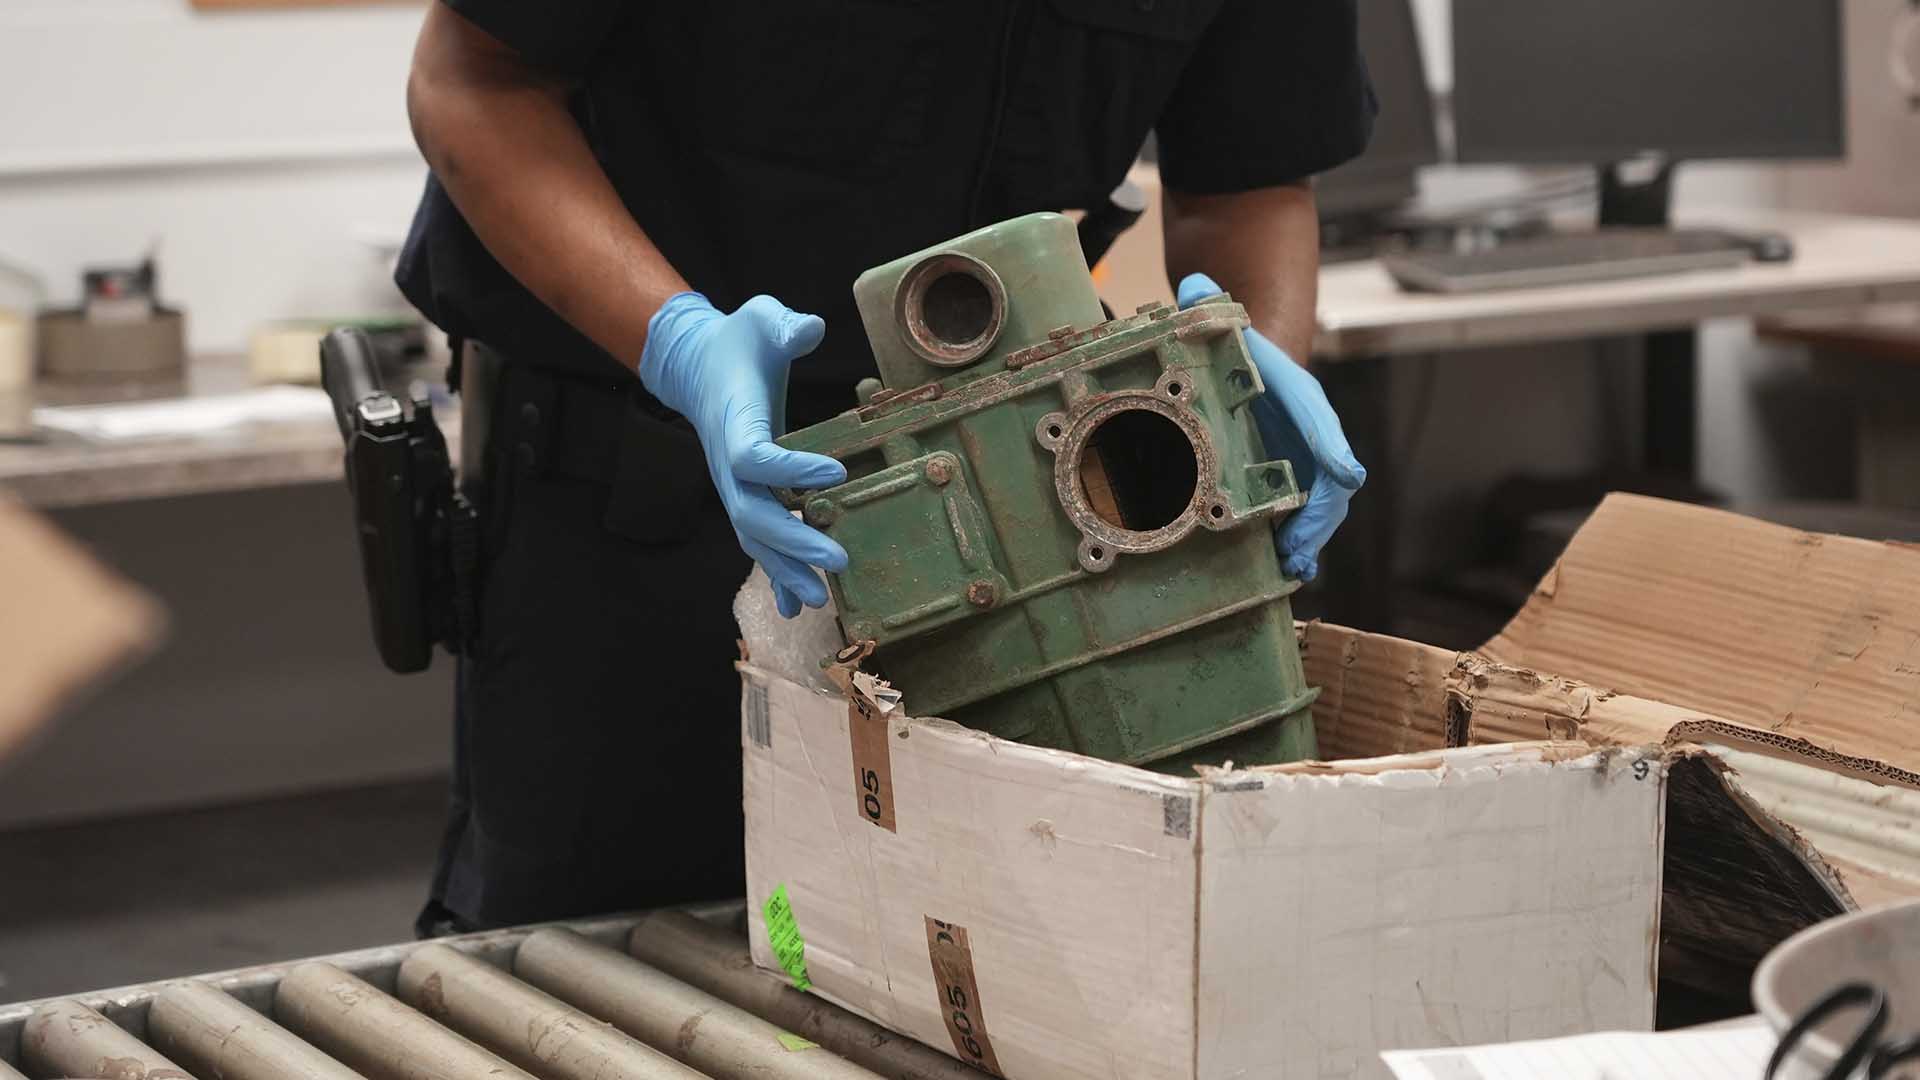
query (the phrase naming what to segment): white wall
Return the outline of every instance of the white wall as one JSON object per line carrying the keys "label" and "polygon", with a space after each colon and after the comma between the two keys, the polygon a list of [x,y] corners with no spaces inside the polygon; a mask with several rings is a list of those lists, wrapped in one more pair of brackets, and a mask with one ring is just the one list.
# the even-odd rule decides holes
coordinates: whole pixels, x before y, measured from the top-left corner
{"label": "white wall", "polygon": [[[308,10],[197,13],[183,0],[3,0],[0,7],[0,259],[39,274],[55,302],[76,298],[83,266],[132,260],[158,241],[164,297],[188,310],[192,348],[203,351],[241,350],[253,328],[274,318],[354,314],[397,309],[400,301],[371,242],[390,243],[403,233],[426,172],[408,136],[403,97],[406,64],[422,8],[409,3]],[[17,288],[0,284],[0,306],[27,303]]]}
{"label": "white wall", "polygon": [[[1747,205],[1920,218],[1920,117],[1897,91],[1888,70],[1888,44],[1909,0],[1845,0],[1849,154],[1845,163],[1716,167],[1746,187]],[[1781,394],[1783,386],[1810,386],[1815,374],[1805,351],[1755,342],[1749,323],[1733,322],[1712,325],[1703,336],[1701,370],[1701,473],[1706,482],[1739,498],[1772,499],[1811,494],[1795,487],[1783,456],[1825,452],[1829,470],[1851,468],[1852,445],[1808,446],[1767,416],[1762,397]],[[1687,189],[1682,196],[1701,194],[1701,189]]]}

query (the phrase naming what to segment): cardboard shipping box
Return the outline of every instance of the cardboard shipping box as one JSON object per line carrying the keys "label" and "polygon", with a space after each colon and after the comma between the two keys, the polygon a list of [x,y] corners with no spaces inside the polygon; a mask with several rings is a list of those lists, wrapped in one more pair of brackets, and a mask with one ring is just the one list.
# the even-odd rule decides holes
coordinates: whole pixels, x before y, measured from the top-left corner
{"label": "cardboard shipping box", "polygon": [[1888,738],[1859,717],[1916,707],[1906,652],[1920,639],[1920,552],[1798,534],[1708,510],[1615,496],[1598,511],[1519,618],[1483,652],[1463,653],[1317,623],[1301,629],[1324,762],[1176,778],[1000,740],[924,717],[869,675],[843,672],[844,694],[809,687],[810,672],[741,665],[750,908],[755,961],[886,1025],[1010,1077],[1208,1078],[1384,1075],[1378,1051],[1649,1027],[1662,962],[1708,988],[1738,987],[1761,953],[1796,928],[1903,885],[1890,873],[1832,862],[1759,802],[1705,741],[1731,740],[1814,769],[1842,768],[1875,784],[1914,784],[1914,732]]}

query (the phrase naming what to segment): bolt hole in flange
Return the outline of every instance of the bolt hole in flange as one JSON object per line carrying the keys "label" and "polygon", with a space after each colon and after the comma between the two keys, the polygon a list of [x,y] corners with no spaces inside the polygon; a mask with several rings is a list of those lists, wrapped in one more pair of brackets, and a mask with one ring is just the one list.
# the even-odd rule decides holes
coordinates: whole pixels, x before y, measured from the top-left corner
{"label": "bolt hole in flange", "polygon": [[1113,414],[1090,433],[1079,458],[1079,472],[1088,507],[1105,523],[1128,531],[1147,532],[1163,528],[1179,519],[1192,503],[1199,479],[1194,445],[1176,423],[1157,412],[1133,408]]}

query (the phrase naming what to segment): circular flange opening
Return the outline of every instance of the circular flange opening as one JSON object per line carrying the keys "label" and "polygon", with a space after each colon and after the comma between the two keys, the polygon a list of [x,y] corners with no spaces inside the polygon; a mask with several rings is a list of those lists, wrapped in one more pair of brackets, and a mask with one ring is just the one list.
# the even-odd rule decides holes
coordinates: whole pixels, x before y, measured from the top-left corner
{"label": "circular flange opening", "polygon": [[1088,570],[1105,570],[1116,556],[1162,551],[1200,527],[1224,528],[1230,523],[1212,521],[1206,509],[1220,502],[1217,453],[1203,423],[1177,399],[1170,400],[1153,390],[1128,390],[1100,396],[1066,417],[1058,440],[1049,439],[1047,426],[1059,413],[1043,418],[1035,435],[1053,453],[1055,488],[1062,508],[1083,537],[1078,560]]}
{"label": "circular flange opening", "polygon": [[1193,504],[1199,477],[1195,447],[1181,427],[1164,414],[1143,408],[1118,411],[1098,424],[1088,435],[1079,455],[1079,477],[1089,510],[1104,522],[1124,531],[1144,533],[1162,529],[1176,522]]}
{"label": "circular flange opening", "polygon": [[906,273],[898,292],[897,316],[912,350],[928,362],[942,366],[961,366],[976,360],[991,348],[1005,323],[1007,297],[998,276],[985,263],[964,254],[949,252],[928,257]]}

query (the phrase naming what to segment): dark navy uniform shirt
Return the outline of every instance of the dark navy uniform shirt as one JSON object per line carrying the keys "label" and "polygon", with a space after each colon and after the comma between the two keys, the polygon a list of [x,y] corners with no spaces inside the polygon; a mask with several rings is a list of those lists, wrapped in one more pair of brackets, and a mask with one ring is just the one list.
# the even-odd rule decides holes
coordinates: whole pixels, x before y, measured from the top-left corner
{"label": "dark navy uniform shirt", "polygon": [[[795,365],[794,382],[849,384],[873,368],[850,289],[860,271],[984,225],[1032,211],[1098,206],[1121,181],[1150,130],[1156,132],[1163,184],[1188,193],[1226,193],[1304,180],[1361,153],[1376,109],[1357,43],[1354,0],[442,0],[535,65],[578,79],[571,106],[614,185],[640,225],[683,276],[724,311],[761,292],[827,319],[827,338],[815,355]],[[588,375],[620,377],[616,362],[527,292],[488,255],[437,182],[430,180],[398,270],[402,290],[432,321],[455,336],[485,341],[513,358]]]}

